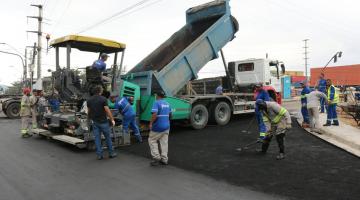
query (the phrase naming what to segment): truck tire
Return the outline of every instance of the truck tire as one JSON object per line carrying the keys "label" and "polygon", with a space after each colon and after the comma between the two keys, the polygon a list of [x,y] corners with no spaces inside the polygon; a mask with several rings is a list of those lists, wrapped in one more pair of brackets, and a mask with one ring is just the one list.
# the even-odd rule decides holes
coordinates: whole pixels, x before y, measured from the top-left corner
{"label": "truck tire", "polygon": [[7,112],[5,112],[8,117],[12,119],[17,118],[19,118],[20,114],[20,104],[18,103],[11,103],[11,104],[7,106],[6,111]]}
{"label": "truck tire", "polygon": [[208,122],[209,114],[207,108],[202,104],[196,104],[192,109],[190,119],[191,126],[195,129],[202,129],[206,126]]}
{"label": "truck tire", "polygon": [[215,122],[219,125],[227,125],[231,118],[231,110],[229,104],[225,102],[221,101],[222,102],[217,103],[215,107],[214,107],[212,111],[213,113],[213,117]]}

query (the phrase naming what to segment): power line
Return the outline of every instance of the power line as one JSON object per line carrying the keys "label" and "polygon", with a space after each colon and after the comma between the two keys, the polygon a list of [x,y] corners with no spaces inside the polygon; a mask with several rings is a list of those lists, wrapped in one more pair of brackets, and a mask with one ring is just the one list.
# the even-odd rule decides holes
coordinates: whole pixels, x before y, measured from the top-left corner
{"label": "power line", "polygon": [[78,33],[82,33],[89,30],[94,28],[114,18],[131,10],[151,0],[143,0],[130,6],[110,16],[102,20],[101,20],[98,22],[85,28],[78,32]]}
{"label": "power line", "polygon": [[72,0],[68,0],[67,4],[60,17],[57,21],[55,25],[54,26],[54,27],[51,32],[52,33],[54,32],[62,20],[64,16],[71,4]]}

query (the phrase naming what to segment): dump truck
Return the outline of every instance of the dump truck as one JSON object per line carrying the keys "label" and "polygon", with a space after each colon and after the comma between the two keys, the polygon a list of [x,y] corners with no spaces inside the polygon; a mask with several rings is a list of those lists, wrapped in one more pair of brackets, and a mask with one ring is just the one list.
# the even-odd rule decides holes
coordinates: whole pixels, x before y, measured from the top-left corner
{"label": "dump truck", "polygon": [[232,92],[246,94],[255,98],[256,93],[254,90],[254,86],[258,84],[262,84],[264,89],[268,92],[272,100],[280,104],[283,100],[281,95],[282,89],[281,77],[283,77],[285,73],[285,66],[283,62],[278,60],[258,58],[259,59],[249,59],[229,62],[226,69],[228,72],[226,76],[222,76],[193,80],[185,87],[181,90],[181,94],[193,94],[197,95],[214,94],[216,89],[221,84],[225,93]]}
{"label": "dump truck", "polygon": [[[142,131],[148,130],[148,126],[151,116],[151,108],[155,100],[155,93],[162,91],[166,94],[166,98],[172,109],[172,121],[184,122],[190,125],[195,129],[201,129],[207,126],[208,121],[213,119],[218,125],[226,125],[233,114],[249,113],[254,112],[254,102],[252,97],[239,93],[229,93],[222,95],[178,95],[179,91],[190,81],[196,79],[199,71],[210,61],[219,57],[219,53],[224,46],[235,38],[235,34],[238,30],[238,21],[231,15],[229,0],[217,0],[186,10],[186,24],[178,31],[141,61],[125,75],[121,75],[115,62],[112,69],[111,91],[116,93],[120,96],[130,96],[135,97],[133,107],[136,112]],[[74,106],[74,102],[85,101],[89,94],[87,85],[95,81],[88,80],[90,75],[94,80],[98,80],[99,75],[88,73],[91,68],[86,68],[86,82],[78,80],[77,75],[74,70],[70,70],[70,56],[71,48],[88,51],[91,46],[93,52],[105,53],[115,53],[115,60],[118,52],[124,52],[126,48],[121,48],[109,50],[110,45],[116,42],[103,39],[72,35],[55,40],[50,44],[56,49],[56,63],[57,69],[53,74],[60,95],[69,104],[62,103],[64,111],[48,113],[45,117],[43,128],[34,132],[45,135],[54,139],[73,144],[79,147],[88,146],[93,140],[86,114],[82,113],[79,107]],[[59,50],[62,46],[67,48],[67,68],[61,70],[59,66]],[[125,141],[118,125],[112,136],[115,140],[118,136],[121,141]],[[51,130],[61,130],[55,133]],[[121,115],[119,119],[121,125]]]}

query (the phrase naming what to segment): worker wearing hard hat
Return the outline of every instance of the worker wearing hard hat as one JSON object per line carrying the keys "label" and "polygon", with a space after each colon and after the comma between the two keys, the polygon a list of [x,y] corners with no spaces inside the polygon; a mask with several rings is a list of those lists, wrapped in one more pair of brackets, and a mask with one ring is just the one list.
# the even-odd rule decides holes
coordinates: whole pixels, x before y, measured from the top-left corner
{"label": "worker wearing hard hat", "polygon": [[284,140],[286,131],[291,128],[291,118],[289,112],[284,108],[275,102],[265,101],[260,99],[255,102],[261,114],[262,119],[266,125],[267,129],[267,135],[260,135],[260,139],[262,142],[262,148],[261,152],[266,153],[270,144],[273,135],[275,135],[279,148],[279,154],[276,159],[280,160],[285,158],[285,149]]}
{"label": "worker wearing hard hat", "polygon": [[125,96],[115,103],[115,109],[118,109],[120,113],[123,117],[122,123],[123,127],[123,131],[128,134],[129,129],[129,125],[134,132],[134,135],[138,141],[139,142],[141,143],[142,141],[142,136],[141,136],[139,128],[136,121],[136,114],[132,106],[132,105],[134,102],[134,98],[132,97]]}
{"label": "worker wearing hard hat", "polygon": [[29,130],[31,125],[31,102],[30,97],[31,89],[29,88],[24,88],[23,91],[23,95],[21,101],[20,113],[21,121],[21,133],[22,137],[26,138],[32,136],[29,134]]}
{"label": "worker wearing hard hat", "polygon": [[30,102],[31,106],[30,107],[32,119],[32,128],[35,129],[37,128],[37,118],[38,110],[37,112],[38,108],[38,90],[34,89],[33,88],[32,95],[28,98],[30,98]]}
{"label": "worker wearing hard hat", "polygon": [[310,89],[307,85],[307,81],[305,80],[300,83],[302,88],[303,88],[301,92],[301,113],[303,117],[303,121],[302,125],[304,128],[308,128],[309,126],[309,116],[307,106],[307,99],[306,94],[308,94],[312,91]]}
{"label": "worker wearing hard hat", "polygon": [[337,116],[336,108],[338,103],[339,103],[339,95],[334,85],[332,85],[332,81],[329,79],[326,80],[327,88],[327,95],[328,105],[327,116],[327,120],[326,124],[323,125],[326,126],[330,126],[332,125],[339,126],[339,122]]}

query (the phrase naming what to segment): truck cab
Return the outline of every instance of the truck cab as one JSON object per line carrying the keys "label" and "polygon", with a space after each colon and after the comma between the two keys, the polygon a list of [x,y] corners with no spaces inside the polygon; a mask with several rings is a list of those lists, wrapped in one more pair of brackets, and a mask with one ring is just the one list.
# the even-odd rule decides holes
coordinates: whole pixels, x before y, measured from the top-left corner
{"label": "truck cab", "polygon": [[[285,72],[285,66],[283,62],[277,60],[265,59],[247,59],[245,60],[230,62],[228,66],[229,70],[230,76],[235,85],[238,89],[243,90],[244,88],[248,88],[252,89],[251,85],[252,86],[256,84],[263,84],[265,89],[269,91],[270,96],[275,100],[280,103],[281,101],[281,90],[282,92],[281,77]],[[277,94],[271,94],[275,92]]]}

